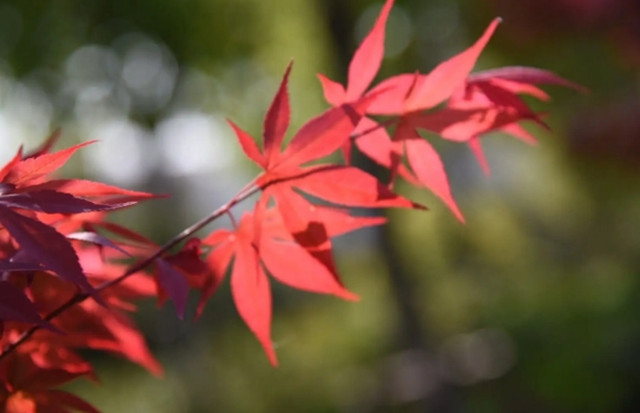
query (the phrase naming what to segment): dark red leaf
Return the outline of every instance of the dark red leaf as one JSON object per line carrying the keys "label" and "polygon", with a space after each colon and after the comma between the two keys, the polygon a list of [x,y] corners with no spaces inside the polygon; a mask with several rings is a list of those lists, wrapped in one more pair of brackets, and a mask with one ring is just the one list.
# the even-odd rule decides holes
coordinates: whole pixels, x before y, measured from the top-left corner
{"label": "dark red leaf", "polygon": [[11,184],[4,183],[0,183],[0,195],[2,195],[13,192],[15,189],[15,185]]}
{"label": "dark red leaf", "polygon": [[53,330],[55,328],[41,318],[32,302],[26,296],[23,291],[19,289],[12,284],[6,281],[0,281],[0,320],[7,321],[16,321],[34,324],[44,328]]}
{"label": "dark red leaf", "polygon": [[557,85],[571,88],[583,92],[588,92],[588,89],[576,83],[570,81],[559,76],[552,72],[542,69],[519,66],[508,66],[479,72],[472,74],[469,78],[469,82],[484,81],[495,78],[510,80],[522,83],[535,84],[546,84]]}
{"label": "dark red leaf", "polygon": [[508,110],[515,112],[514,115],[520,118],[516,120],[523,120],[527,119],[532,120],[547,129],[550,129],[527,105],[520,97],[511,91],[502,88],[501,86],[493,84],[493,82],[485,82],[477,85],[477,88],[487,97],[500,109],[504,112]]}
{"label": "dark red leaf", "polygon": [[5,227],[20,246],[30,257],[39,262],[62,278],[75,284],[86,292],[93,293],[93,289],[87,280],[79,264],[77,255],[67,239],[53,228],[38,221],[19,214],[4,206],[0,205],[0,222]]}
{"label": "dark red leaf", "polygon": [[465,142],[473,138],[488,132],[505,127],[510,124],[523,120],[523,116],[515,111],[502,110],[494,107],[486,108],[462,110],[447,108],[434,112],[423,114],[416,114],[406,119],[412,126],[434,132],[446,139],[459,142]]}
{"label": "dark red leaf", "polygon": [[53,190],[70,194],[78,197],[91,198],[97,197],[103,199],[105,203],[109,199],[114,196],[125,197],[132,201],[138,201],[160,197],[159,195],[138,191],[129,190],[109,185],[103,183],[80,179],[61,179],[59,180],[50,180],[38,185],[31,185],[22,191],[18,190],[17,192],[23,192],[34,191],[44,189]]}
{"label": "dark red leaf", "polygon": [[53,406],[63,406],[71,408],[75,411],[79,411],[87,413],[100,413],[100,411],[89,403],[82,399],[72,394],[65,391],[53,389],[49,389],[39,398],[43,398]]}
{"label": "dark red leaf", "polygon": [[181,272],[177,270],[169,263],[162,258],[158,258],[156,261],[158,271],[157,276],[159,284],[164,291],[171,299],[174,302],[179,319],[184,319],[184,315],[186,307],[189,291],[189,285],[185,277]]}
{"label": "dark red leaf", "polygon": [[0,260],[0,271],[40,271],[45,269],[43,266],[36,262],[30,261],[24,261]]}
{"label": "dark red leaf", "polygon": [[49,190],[41,190],[39,191],[33,191],[0,195],[0,204],[10,207],[49,213],[58,213],[69,214],[108,210],[117,208],[117,205],[104,205],[78,198],[66,193]]}

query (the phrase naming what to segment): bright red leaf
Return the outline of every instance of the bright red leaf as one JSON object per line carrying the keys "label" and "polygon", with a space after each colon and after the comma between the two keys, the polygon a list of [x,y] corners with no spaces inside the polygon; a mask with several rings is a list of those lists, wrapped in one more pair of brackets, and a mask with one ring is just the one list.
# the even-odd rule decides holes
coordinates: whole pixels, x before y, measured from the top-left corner
{"label": "bright red leaf", "polygon": [[[233,258],[233,268],[231,274],[231,285],[234,301],[240,315],[259,340],[272,364],[277,364],[270,333],[271,317],[271,293],[265,269],[277,280],[292,287],[312,292],[330,294],[347,299],[356,299],[355,295],[344,288],[334,268],[329,237],[349,230],[382,223],[380,219],[365,217],[353,217],[338,209],[334,210],[327,207],[315,207],[308,209],[309,204],[299,195],[292,193],[280,197],[282,210],[270,209],[264,212],[264,220],[260,221],[261,231],[255,232],[255,220],[251,214],[244,215],[234,233],[224,230],[215,231],[201,242],[214,248],[206,259],[221,280]],[[285,227],[285,221],[298,230],[292,236],[289,228]]]}
{"label": "bright red leaf", "polygon": [[49,174],[62,167],[77,150],[94,142],[90,141],[52,153],[45,153],[38,156],[27,158],[14,164],[5,172],[5,176],[0,175],[0,179],[4,182],[13,184],[19,187],[29,184],[35,184],[40,183],[43,178]]}
{"label": "bright red leaf", "polygon": [[423,76],[419,76],[415,85],[408,96],[404,104],[404,108],[406,112],[428,109],[433,107],[447,99],[465,80],[469,75],[475,64],[479,56],[491,37],[501,19],[494,19],[481,37],[476,42],[473,46],[463,52],[440,64],[428,74]]}
{"label": "bright red leaf", "polygon": [[408,161],[419,182],[428,188],[443,201],[460,221],[464,223],[464,218],[455,201],[451,193],[449,182],[442,162],[438,154],[429,142],[419,137],[415,139],[408,139],[404,140],[406,151]]}
{"label": "bright red leaf", "polygon": [[[1,348],[12,349],[0,355],[0,404],[9,412],[97,412],[93,406],[69,393],[54,388],[80,376],[96,377],[91,366],[77,351],[83,348],[107,351],[124,357],[159,375],[162,371],[127,312],[136,310],[135,299],[157,295],[159,304],[168,298],[174,301],[180,319],[184,316],[190,287],[201,291],[195,317],[200,316],[206,302],[230,271],[233,300],[241,317],[260,342],[272,364],[278,364],[271,338],[272,299],[269,276],[293,288],[354,300],[358,297],[346,288],[339,277],[333,254],[332,237],[385,222],[383,217],[353,215],[347,208],[424,208],[391,191],[396,176],[432,190],[460,220],[464,219],[453,197],[443,162],[433,146],[418,133],[419,129],[434,132],[448,140],[464,143],[471,149],[485,171],[489,168],[482,149],[482,136],[491,131],[503,131],[531,144],[536,139],[518,124],[526,119],[545,127],[543,115],[530,109],[522,95],[548,101],[549,95],[537,86],[546,84],[585,89],[550,72],[534,68],[510,67],[469,74],[500,20],[494,20],[473,46],[437,66],[429,73],[406,73],[383,80],[371,89],[384,55],[385,28],[394,0],[387,0],[370,32],[366,36],[350,61],[346,86],[319,75],[326,100],[334,107],[305,123],[284,147],[291,114],[288,90],[291,63],[286,70],[264,118],[262,143],[229,121],[245,154],[263,169],[260,175],[241,193],[210,217],[217,217],[257,189],[262,193],[252,213],[245,214],[232,230],[216,230],[203,240],[192,238],[174,255],[131,229],[105,221],[109,212],[157,196],[84,180],[49,179],[85,143],[55,152],[50,151],[59,136],[57,131],[37,149],[25,155],[21,149],[0,171],[0,299]],[[373,176],[350,165],[353,142],[363,154],[390,171],[390,185],[383,185]],[[157,265],[154,277],[139,270],[131,275],[121,259]],[[308,165],[341,149],[348,165],[324,164]],[[12,347],[33,325],[37,330],[28,340]],[[88,292],[100,301],[84,300]],[[390,116],[380,122],[373,115]]]}
{"label": "bright red leaf", "polygon": [[349,67],[345,101],[350,102],[359,99],[370,85],[377,73],[382,62],[384,51],[385,29],[387,20],[393,5],[393,0],[387,0],[380,13],[372,29],[364,39],[354,54]]}

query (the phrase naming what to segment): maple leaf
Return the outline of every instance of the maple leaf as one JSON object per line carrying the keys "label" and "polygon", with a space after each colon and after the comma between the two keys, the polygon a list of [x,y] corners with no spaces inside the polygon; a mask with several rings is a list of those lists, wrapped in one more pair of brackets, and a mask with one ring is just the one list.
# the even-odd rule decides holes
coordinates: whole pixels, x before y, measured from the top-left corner
{"label": "maple leaf", "polygon": [[37,184],[42,182],[46,176],[63,166],[77,150],[96,141],[89,141],[52,153],[43,153],[31,157],[23,158],[20,149],[17,154],[0,172],[0,181],[4,183],[9,183],[19,187]]}
{"label": "maple leaf", "polygon": [[[52,153],[48,152],[57,139],[59,133],[55,132],[41,147],[31,154],[23,156],[21,148],[17,153],[0,171],[0,193],[7,202],[13,199],[22,201],[26,205],[16,205],[16,207],[31,209],[38,205],[43,212],[50,212],[75,213],[119,208],[132,205],[140,201],[155,198],[160,196],[144,192],[127,190],[102,183],[79,179],[46,180],[47,176],[64,165],[77,150],[96,141],[89,141]],[[65,207],[63,211],[56,208]],[[29,200],[33,201],[29,207]]]}
{"label": "maple leaf", "polygon": [[[108,247],[113,251],[124,254],[130,257],[137,256],[143,259],[160,248],[157,244],[138,233],[120,225],[99,220],[92,222],[85,222],[83,226],[91,231],[76,232],[66,235],[71,239],[83,241],[102,247]],[[192,270],[193,266],[186,258],[185,254],[191,250],[192,243],[188,242],[184,248],[177,254],[159,257],[153,260],[155,267],[154,277],[158,299],[158,306],[162,306],[168,297],[174,302],[179,319],[183,319],[189,292],[189,283],[187,279],[187,273]],[[121,241],[116,242],[98,233],[99,229],[106,230],[126,240],[126,244]],[[97,272],[104,271],[105,263],[93,259],[91,268]],[[124,269],[120,268],[116,270],[111,270],[111,274],[123,273]],[[199,260],[200,250],[195,256],[187,255],[194,260]],[[203,287],[196,283],[195,288]]]}
{"label": "maple leaf", "polygon": [[[215,231],[202,240],[202,244],[209,246],[213,249],[206,260],[215,275],[216,287],[221,282],[233,259],[233,268],[231,274],[231,288],[235,305],[241,317],[262,345],[269,360],[274,365],[278,365],[271,339],[271,292],[266,271],[279,281],[294,288],[317,293],[330,294],[349,300],[354,300],[358,297],[346,289],[337,274],[331,253],[330,237],[367,226],[381,224],[385,219],[373,217],[353,217],[344,210],[323,206],[308,207],[308,203],[299,195],[290,192],[289,205],[283,206],[285,213],[273,208],[264,211],[261,215],[259,231],[252,213],[245,213],[234,232],[224,229]],[[310,222],[305,229],[292,235],[284,220],[298,224]]]}
{"label": "maple leaf", "polygon": [[350,102],[355,101],[361,98],[375,77],[381,65],[384,53],[385,28],[387,20],[394,2],[393,0],[387,0],[384,5],[372,29],[363,40],[357,49],[349,65],[347,87],[345,88],[340,84],[320,74],[318,76],[322,84],[325,97],[328,102],[333,106],[337,106],[346,102]]}
{"label": "maple leaf", "polygon": [[[416,132],[416,128],[424,126],[415,120],[421,111],[432,108],[449,98],[462,85],[472,69],[480,53],[488,42],[500,20],[495,19],[476,42],[470,48],[440,64],[428,74],[404,74],[387,79],[374,88],[370,93],[380,91],[378,97],[368,108],[368,113],[399,116],[399,122],[390,140],[403,142],[403,144],[392,146],[393,151],[388,156],[397,161],[390,164],[393,178],[397,174],[394,170],[402,165],[401,159],[406,155],[413,181],[429,189],[444,202],[460,221],[465,220],[452,194],[444,165],[439,156],[430,143],[423,138]],[[371,152],[370,147],[376,145],[376,140],[368,139],[359,144],[365,154]],[[457,120],[465,119],[460,116]]]}
{"label": "maple leaf", "polygon": [[[149,350],[141,333],[126,314],[118,309],[122,300],[128,300],[153,295],[153,281],[140,274],[130,277],[116,287],[100,293],[107,306],[98,304],[91,300],[86,300],[72,307],[57,317],[52,323],[66,334],[57,334],[41,330],[34,334],[33,342],[47,343],[47,346],[36,347],[37,351],[30,351],[31,356],[40,358],[39,365],[57,368],[56,357],[60,349],[87,348],[112,352],[144,367],[157,376],[162,374],[162,369]],[[74,293],[68,284],[64,283],[58,278],[43,272],[35,273],[34,279],[29,288],[29,293],[41,312],[48,313],[63,304]],[[102,261],[94,247],[80,252],[83,264],[93,280],[109,279],[122,273],[126,267],[114,264],[98,266],[97,262]],[[70,363],[71,369],[76,363]]]}
{"label": "maple leaf", "polygon": [[557,85],[572,88],[584,93],[588,89],[545,70],[527,67],[504,67],[471,74],[461,87],[456,90],[449,99],[445,110],[428,113],[419,113],[412,116],[410,121],[415,127],[435,132],[445,139],[467,143],[475,155],[486,174],[490,170],[483,153],[479,137],[489,132],[499,130],[507,133],[527,143],[536,144],[536,139],[519,125],[522,120],[532,121],[545,128],[549,129],[542,119],[542,115],[533,112],[519,95],[527,95],[542,101],[549,100],[548,94],[536,86],[542,84]]}
{"label": "maple leaf", "polygon": [[[208,222],[224,211],[232,217],[234,230],[216,230],[203,240],[192,238],[175,254],[166,253],[175,241],[162,248],[133,230],[104,221],[107,213],[157,196],[84,180],[48,179],[85,143],[56,152],[50,152],[60,133],[56,131],[37,150],[25,155],[21,149],[0,171],[0,310],[0,347],[10,349],[0,355],[0,405],[10,412],[61,412],[73,409],[92,413],[97,410],[85,401],[54,387],[81,376],[95,377],[92,367],[75,352],[79,347],[103,350],[121,355],[159,375],[163,371],[126,312],[136,310],[132,299],[157,295],[159,305],[170,298],[183,319],[190,287],[201,291],[195,317],[200,316],[206,302],[221,283],[230,266],[232,298],[241,317],[260,342],[272,365],[278,364],[271,338],[272,299],[269,276],[293,288],[354,300],[358,298],[343,285],[334,262],[332,237],[384,222],[384,217],[352,216],[347,207],[381,208],[386,207],[424,208],[400,196],[372,176],[350,164],[352,141],[368,157],[389,170],[392,184],[398,175],[414,184],[429,188],[460,220],[464,219],[453,197],[442,160],[429,141],[420,136],[419,129],[435,132],[445,139],[467,144],[488,172],[480,138],[489,131],[502,130],[530,143],[536,140],[517,123],[528,119],[546,128],[542,114],[531,111],[521,94],[547,101],[548,95],[537,85],[548,84],[582,88],[545,70],[520,67],[502,68],[470,75],[472,68],[500,21],[496,18],[471,47],[427,72],[394,76],[369,89],[383,60],[385,28],[394,1],[386,1],[375,23],[354,54],[349,67],[346,87],[319,74],[326,100],[334,107],[307,122],[283,148],[291,111],[287,89],[292,64],[288,66],[264,120],[262,147],[247,133],[229,120],[245,154],[263,170],[250,187],[202,222]],[[228,209],[257,190],[262,191],[256,206],[237,223]],[[308,164],[342,149],[347,165]],[[123,258],[142,260],[129,269],[115,260]],[[144,263],[156,266],[152,277],[138,270]],[[391,120],[376,122],[374,115],[389,115]],[[194,231],[189,229],[175,239],[182,240]],[[90,293],[96,300],[84,300]],[[386,128],[394,124],[393,134]]]}
{"label": "maple leaf", "polygon": [[[160,282],[160,278],[158,278],[159,283],[165,286],[163,291],[170,288],[170,284],[174,283],[178,283],[178,287],[171,297],[177,307],[183,308],[186,301],[188,291],[185,292],[185,286],[200,290],[200,297],[196,309],[196,319],[201,316],[206,302],[217,288],[221,280],[220,276],[225,271],[213,271],[207,263],[201,257],[205,254],[201,247],[202,243],[200,239],[195,237],[188,240],[178,253],[170,255],[165,258],[166,264],[170,266],[174,271],[178,270],[183,280],[168,280],[168,282]],[[167,274],[168,277],[177,277],[177,274]]]}
{"label": "maple leaf", "polygon": [[[7,281],[0,281],[0,322],[7,320],[23,322],[39,325],[44,328],[55,329],[50,324],[42,319],[38,313],[36,308],[33,304],[27,297],[24,292]],[[2,271],[9,271],[23,270],[25,266],[16,266],[12,267],[3,266]],[[27,267],[27,270],[32,271],[34,267]]]}
{"label": "maple leaf", "polygon": [[255,250],[251,215],[244,215],[236,231],[220,230],[214,232],[202,242],[216,249],[207,257],[212,268],[218,270],[218,278],[222,279],[232,259],[235,258],[231,278],[231,289],[235,305],[241,317],[262,345],[267,356],[272,365],[277,365],[277,360],[271,339],[271,294],[266,275]]}
{"label": "maple leaf", "polygon": [[264,149],[260,150],[251,136],[232,122],[228,121],[235,133],[246,155],[265,170],[259,179],[263,185],[270,181],[286,179],[301,172],[300,166],[328,155],[339,149],[348,140],[351,133],[363,115],[366,107],[370,103],[370,99],[363,99],[354,103],[344,104],[328,110],[307,122],[294,136],[284,151],[280,150],[289,124],[290,111],[287,90],[288,79],[291,69],[291,63],[286,70],[278,90],[265,116],[263,135]]}
{"label": "maple leaf", "polygon": [[165,197],[162,195],[158,195],[145,192],[129,190],[113,186],[98,182],[81,179],[57,179],[48,181],[35,185],[29,185],[28,187],[15,190],[16,193],[30,193],[36,191],[49,190],[69,194],[82,199],[90,199],[95,202],[108,205],[113,209],[133,205],[137,202],[156,198]]}
{"label": "maple leaf", "polygon": [[[347,88],[319,74],[326,100],[334,106],[351,100],[374,96],[366,109],[366,115],[389,115],[397,117],[395,132],[390,136],[384,126],[367,116],[362,118],[354,133],[356,145],[361,152],[380,165],[390,170],[390,183],[399,175],[414,184],[428,188],[443,201],[459,220],[465,220],[452,194],[443,162],[430,143],[417,133],[417,128],[439,133],[445,139],[467,143],[486,172],[488,167],[479,138],[482,134],[494,130],[502,130],[528,142],[536,142],[534,138],[517,124],[523,120],[531,120],[545,127],[540,115],[533,112],[517,94],[524,93],[545,100],[549,96],[534,85],[541,84],[553,84],[571,87],[580,90],[584,88],[547,71],[524,67],[502,68],[470,75],[475,62],[501,20],[495,18],[482,35],[470,48],[440,64],[427,74],[402,74],[386,79],[370,90],[366,91],[380,66],[383,56],[384,28],[393,1],[387,1],[372,29],[357,50],[350,64]],[[345,159],[350,160],[351,143],[347,142],[343,148]],[[443,109],[425,112],[445,101],[448,105]],[[365,74],[360,78],[354,75],[359,69]]]}
{"label": "maple leaf", "polygon": [[[362,98],[376,75],[381,65],[384,53],[385,28],[394,0],[387,0],[384,5],[373,27],[358,47],[349,65],[347,84],[346,88],[334,81],[321,74],[317,75],[322,85],[325,98],[332,106],[338,106],[346,102],[356,101]],[[342,148],[345,159],[350,163],[351,155],[351,141],[346,141]],[[362,128],[376,130],[371,128],[371,122],[374,126],[378,123],[364,116],[359,124],[368,123]],[[377,145],[371,145],[372,150]]]}
{"label": "maple leaf", "polygon": [[105,210],[114,209],[113,205],[103,205],[79,198],[66,193],[49,190],[40,190],[36,191],[19,192],[4,194],[0,195],[0,205],[13,208],[49,213],[54,213],[71,214]]}
{"label": "maple leaf", "polygon": [[[341,206],[374,208],[381,207],[424,208],[390,191],[373,176],[353,166],[323,165],[303,166],[307,163],[328,155],[345,145],[375,95],[339,105],[312,119],[300,128],[285,149],[282,144],[289,125],[290,113],[287,85],[291,69],[289,64],[277,92],[265,116],[263,131],[263,149],[259,148],[251,136],[233,123],[229,121],[246,155],[264,170],[254,182],[263,191],[253,214],[244,216],[235,232],[216,232],[202,242],[215,247],[207,259],[214,273],[218,274],[209,285],[217,285],[233,257],[235,257],[232,273],[232,292],[240,315],[262,344],[271,362],[276,363],[270,337],[271,297],[264,267],[279,281],[296,288],[321,293],[333,294],[346,299],[355,299],[354,295],[343,288],[339,279],[333,258],[330,236],[380,222],[369,218],[344,217],[342,210],[315,205],[298,192]],[[375,59],[364,48],[359,57],[362,65]],[[371,79],[354,87],[350,94],[359,94],[358,90],[366,88]],[[276,213],[280,218],[275,221],[271,217],[271,226],[265,225],[266,216]],[[275,237],[273,223],[277,221],[279,237]],[[377,70],[367,72],[365,76],[373,78]],[[275,200],[275,208],[267,208],[271,200]],[[387,14],[392,1],[387,3]]]}
{"label": "maple leaf", "polygon": [[62,385],[79,377],[91,375],[90,367],[75,372],[54,368],[43,368],[33,363],[27,354],[16,353],[0,367],[0,379],[6,387],[0,394],[0,405],[8,413],[59,412],[78,411],[89,413],[100,413],[96,408],[84,400],[68,392],[52,388]]}
{"label": "maple leaf", "polygon": [[[16,357],[22,360],[4,375],[0,374],[0,382],[10,383],[14,391],[7,396],[6,403],[16,409],[32,406],[40,411],[59,411],[64,408],[94,412],[94,408],[74,395],[50,388],[63,383],[65,377],[72,379],[81,375],[94,376],[91,366],[75,353],[74,349],[84,347],[107,351],[121,355],[145,367],[158,376],[163,370],[149,351],[142,335],[122,311],[135,310],[128,300],[154,294],[153,281],[147,277],[134,274],[106,291],[100,293],[102,305],[98,305],[95,301],[84,301],[71,307],[56,317],[52,324],[42,321],[40,314],[50,314],[78,293],[75,286],[43,271],[48,266],[40,264],[40,260],[31,260],[21,247],[11,258],[0,261],[1,269],[12,272],[9,281],[0,281],[0,292],[3,296],[0,317],[6,320],[1,341],[3,349],[13,343],[28,327],[27,323],[32,323],[56,332],[40,330],[3,360],[2,366],[12,365],[11,360]],[[100,250],[104,244],[119,254],[126,254],[125,246],[90,232],[71,234],[73,251],[76,256],[81,273],[85,274],[92,285],[114,279],[125,272],[126,267],[121,264],[107,263]],[[15,375],[25,371],[27,365],[33,366],[34,374],[26,384],[17,383]],[[37,220],[24,225],[25,233],[29,231]],[[28,270],[28,282],[20,273]],[[33,242],[39,242],[39,236],[37,231]],[[60,378],[52,381],[44,377]],[[98,216],[85,214],[85,218]],[[43,236],[51,236],[45,230]],[[56,254],[55,248],[51,253]]]}
{"label": "maple leaf", "polygon": [[402,115],[432,108],[448,99],[465,81],[471,72],[480,54],[492,36],[502,19],[496,18],[489,25],[477,41],[471,46],[462,52],[439,64],[427,74],[418,73],[397,75],[386,79],[370,90],[367,94],[377,94],[376,99],[367,107],[367,113],[382,115]]}
{"label": "maple leaf", "polygon": [[[389,0],[385,4],[372,29],[356,51],[349,67],[349,77],[346,89],[339,84],[319,74],[326,100],[333,105],[369,97],[371,102],[366,109],[366,114],[381,114],[399,116],[399,125],[391,138],[383,127],[369,117],[363,117],[358,128],[358,135],[355,140],[359,149],[373,160],[391,171],[391,183],[398,174],[411,182],[423,185],[440,197],[459,219],[464,219],[451,193],[446,173],[438,155],[428,143],[421,138],[404,118],[411,113],[431,108],[447,99],[468,75],[480,53],[488,41],[500,20],[495,20],[476,43],[467,50],[440,64],[428,74],[407,74],[395,76],[384,81],[370,91],[366,92],[380,66],[384,52],[384,30],[393,1]],[[343,151],[348,161],[350,157],[350,143],[346,142]],[[411,169],[407,169],[402,162],[405,153]],[[358,72],[364,73],[360,78]],[[409,150],[414,152],[409,156]]]}
{"label": "maple leaf", "polygon": [[[302,165],[330,154],[340,148],[349,138],[372,99],[367,98],[331,109],[303,125],[284,150],[280,150],[289,122],[290,112],[287,91],[287,85],[291,64],[287,69],[275,97],[266,114],[264,124],[264,147],[261,152],[252,137],[233,123],[229,122],[248,157],[262,167],[264,171],[256,180],[257,185],[264,190],[269,187],[269,195],[278,198],[281,194],[297,189],[333,203],[351,206],[370,207],[421,207],[393,193],[379,183],[377,179],[363,171],[351,166],[336,167],[332,165],[318,165],[306,168]],[[331,183],[328,185],[320,185],[323,181]]]}
{"label": "maple leaf", "polygon": [[189,285],[184,275],[173,267],[167,260],[160,258],[155,260],[157,268],[157,273],[156,278],[158,285],[162,292],[159,296],[159,303],[164,302],[163,294],[170,296],[175,305],[179,319],[183,319],[186,308],[189,290]]}
{"label": "maple leaf", "polygon": [[34,219],[19,214],[0,204],[0,222],[18,243],[25,254],[57,274],[62,278],[73,283],[86,292],[94,294],[94,289],[88,282],[79,264],[77,255],[67,239],[53,228]]}
{"label": "maple leaf", "polygon": [[[31,154],[23,156],[21,149],[0,171],[0,225],[5,228],[19,246],[23,262],[27,261],[34,265],[54,272],[62,278],[78,286],[83,291],[99,299],[83,272],[74,249],[68,240],[60,230],[68,230],[74,227],[74,219],[69,219],[69,215],[108,211],[132,205],[138,202],[155,196],[147,193],[127,190],[104,184],[83,180],[47,180],[48,176],[65,164],[76,151],[93,142],[88,142],[52,153],[48,152],[59,134],[55,132],[41,147]],[[65,225],[58,225],[61,221]]]}

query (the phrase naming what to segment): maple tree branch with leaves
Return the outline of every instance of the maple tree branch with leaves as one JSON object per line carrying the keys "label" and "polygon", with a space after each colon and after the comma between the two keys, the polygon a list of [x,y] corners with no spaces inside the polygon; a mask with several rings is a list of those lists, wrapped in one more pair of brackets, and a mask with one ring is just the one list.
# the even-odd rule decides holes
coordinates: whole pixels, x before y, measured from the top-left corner
{"label": "maple tree branch with leaves", "polygon": [[[93,367],[74,351],[78,348],[90,348],[118,354],[160,375],[163,369],[149,351],[142,336],[128,316],[136,299],[156,296],[159,302],[173,301],[179,317],[183,319],[190,288],[201,291],[195,317],[201,316],[205,305],[229,272],[232,296],[238,313],[259,341],[272,365],[278,365],[271,337],[272,298],[267,274],[293,288],[355,300],[359,298],[342,284],[334,259],[332,238],[365,227],[384,224],[383,217],[352,215],[350,208],[426,208],[392,191],[398,177],[435,193],[461,222],[465,219],[452,194],[444,164],[430,142],[420,132],[434,132],[446,140],[464,143],[471,149],[486,172],[488,168],[480,141],[485,132],[500,130],[528,143],[536,140],[519,125],[525,119],[546,127],[539,114],[532,111],[520,95],[549,99],[539,84],[560,85],[582,90],[580,86],[541,69],[510,67],[471,74],[472,68],[501,20],[495,19],[472,46],[425,74],[419,72],[396,75],[370,87],[382,63],[385,27],[394,0],[387,0],[373,27],[354,54],[349,67],[346,87],[319,74],[329,109],[304,124],[284,146],[290,119],[288,80],[293,65],[288,65],[279,87],[265,115],[261,145],[235,123],[228,121],[245,155],[261,169],[260,174],[223,205],[161,246],[132,230],[105,220],[109,213],[157,197],[149,193],[132,191],[82,179],[52,179],[48,177],[88,142],[52,153],[57,133],[31,154],[18,153],[0,171],[0,320],[2,327],[0,362],[0,403],[19,412],[32,407],[73,408],[90,413],[98,410],[76,396],[53,388],[77,377],[95,375]],[[384,183],[351,163],[353,147],[390,172],[390,182]],[[233,229],[218,229],[200,238],[194,235],[222,215],[230,216]],[[253,209],[236,220],[231,208],[257,193],[261,193]],[[314,163],[341,150],[345,163]],[[184,242],[176,253],[170,252]]]}

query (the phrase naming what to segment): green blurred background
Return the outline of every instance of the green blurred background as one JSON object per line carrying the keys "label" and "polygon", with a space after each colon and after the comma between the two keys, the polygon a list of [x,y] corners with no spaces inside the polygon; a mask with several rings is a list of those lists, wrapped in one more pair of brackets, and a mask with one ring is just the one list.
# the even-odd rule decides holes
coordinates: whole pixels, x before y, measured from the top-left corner
{"label": "green blurred background", "polygon": [[[547,112],[552,132],[531,128],[541,143],[534,149],[506,136],[488,136],[484,142],[493,173],[486,178],[465,147],[439,142],[455,194],[468,220],[463,226],[429,193],[401,186],[402,192],[429,205],[431,212],[391,211],[386,228],[357,233],[338,241],[338,259],[346,284],[363,298],[356,304],[291,290],[272,282],[275,298],[273,334],[281,365],[271,369],[258,343],[234,311],[227,283],[212,299],[199,323],[178,321],[170,303],[159,311],[153,302],[142,303],[137,319],[167,372],[161,381],[125,361],[92,353],[102,383],[78,382],[69,388],[109,412],[640,412],[640,315],[640,4],[634,0],[398,0],[388,23],[387,55],[379,76],[428,69],[471,44],[495,15],[505,18],[475,69],[524,64],[548,69],[590,88],[589,96],[551,87],[552,102],[534,107]],[[64,147],[80,140],[99,139],[65,171],[131,188],[172,194],[172,198],[122,213],[117,219],[161,242],[222,203],[257,172],[242,156],[223,118],[228,117],[258,136],[263,116],[288,61],[295,60],[290,87],[294,128],[325,108],[316,72],[344,82],[349,57],[374,20],[383,2],[364,0],[137,0],[65,0],[61,1],[17,0],[0,2],[0,161],[7,161],[21,142],[32,148],[55,128],[62,126]]]}

